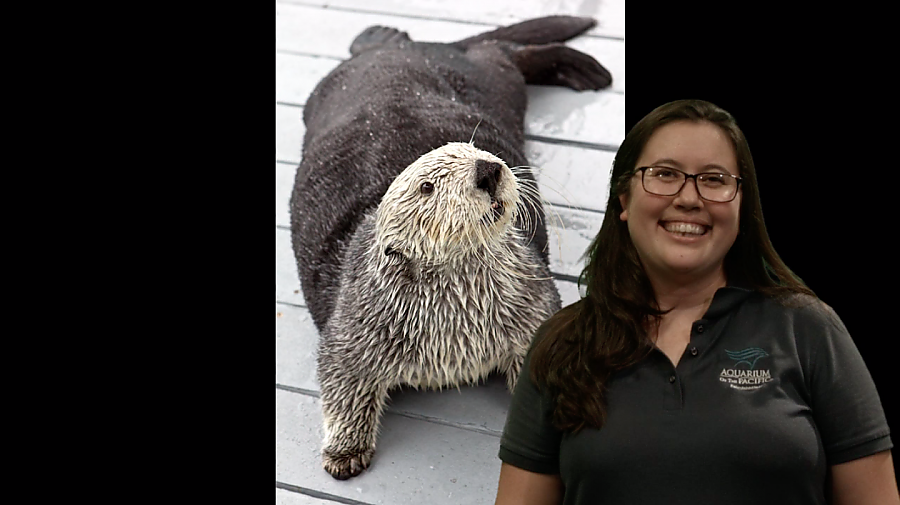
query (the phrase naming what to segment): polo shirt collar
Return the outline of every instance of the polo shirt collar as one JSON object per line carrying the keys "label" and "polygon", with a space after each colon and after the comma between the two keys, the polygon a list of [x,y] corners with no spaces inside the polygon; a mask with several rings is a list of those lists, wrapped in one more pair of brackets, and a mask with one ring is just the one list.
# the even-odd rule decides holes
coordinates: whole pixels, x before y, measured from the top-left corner
{"label": "polo shirt collar", "polygon": [[730,285],[718,289],[715,294],[711,303],[703,318],[707,320],[712,319],[716,319],[727,313],[741,303],[754,292],[749,289],[734,285]]}

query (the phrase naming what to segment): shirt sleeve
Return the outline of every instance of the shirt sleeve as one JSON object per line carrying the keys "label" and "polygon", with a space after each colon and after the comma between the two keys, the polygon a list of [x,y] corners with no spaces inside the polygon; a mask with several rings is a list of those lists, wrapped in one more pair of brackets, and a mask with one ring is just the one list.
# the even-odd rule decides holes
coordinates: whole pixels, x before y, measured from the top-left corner
{"label": "shirt sleeve", "polygon": [[541,392],[530,377],[530,362],[531,352],[529,351],[517,382],[500,443],[499,458],[506,463],[528,471],[547,474],[559,474],[559,449],[562,433],[552,426],[553,403],[548,394]]}
{"label": "shirt sleeve", "polygon": [[805,331],[810,360],[807,379],[815,423],[822,439],[828,465],[835,465],[877,453],[893,447],[888,426],[882,405],[872,377],[846,327],[834,311],[824,303],[818,302],[807,308],[805,317],[812,318],[816,321],[804,321]]}

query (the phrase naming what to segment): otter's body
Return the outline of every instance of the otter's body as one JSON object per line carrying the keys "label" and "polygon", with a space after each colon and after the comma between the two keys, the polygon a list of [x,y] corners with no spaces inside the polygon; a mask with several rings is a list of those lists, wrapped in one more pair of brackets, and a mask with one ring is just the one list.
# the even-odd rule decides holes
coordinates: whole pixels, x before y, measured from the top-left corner
{"label": "otter's body", "polygon": [[323,452],[324,467],[337,479],[356,475],[367,466],[374,451],[379,420],[389,389],[402,383],[416,387],[441,387],[476,382],[495,370],[506,373],[510,387],[514,385],[526,351],[536,327],[560,307],[560,299],[548,270],[547,237],[543,213],[532,174],[515,168],[527,165],[523,150],[527,83],[564,85],[578,89],[596,89],[609,84],[609,74],[592,58],[555,42],[566,40],[591,27],[592,19],[553,17],[526,22],[452,44],[415,43],[396,30],[374,26],[361,34],[351,48],[352,58],[339,66],[319,84],[306,104],[304,115],[307,130],[291,202],[292,241],[306,303],[320,332],[318,376],[321,387],[326,437]]}

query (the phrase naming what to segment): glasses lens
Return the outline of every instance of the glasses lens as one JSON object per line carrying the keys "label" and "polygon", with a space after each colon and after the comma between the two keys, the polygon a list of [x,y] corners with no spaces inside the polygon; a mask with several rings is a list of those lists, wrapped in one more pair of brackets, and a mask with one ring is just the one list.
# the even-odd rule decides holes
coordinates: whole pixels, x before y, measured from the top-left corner
{"label": "glasses lens", "polygon": [[[678,170],[664,167],[652,167],[644,169],[642,181],[646,191],[661,196],[672,196],[678,194],[685,184],[686,174]],[[733,200],[738,186],[737,180],[727,174],[713,173],[698,174],[695,178],[697,190],[701,198],[715,202],[727,202]]]}
{"label": "glasses lens", "polygon": [[651,167],[644,170],[643,177],[643,181],[644,189],[651,193],[663,196],[669,196],[677,194],[680,190],[685,180],[685,174],[676,170],[663,167]]}
{"label": "glasses lens", "polygon": [[701,197],[708,200],[716,202],[724,202],[731,201],[734,197],[737,186],[737,180],[727,174],[709,173],[706,174],[699,174],[696,178],[698,191]]}

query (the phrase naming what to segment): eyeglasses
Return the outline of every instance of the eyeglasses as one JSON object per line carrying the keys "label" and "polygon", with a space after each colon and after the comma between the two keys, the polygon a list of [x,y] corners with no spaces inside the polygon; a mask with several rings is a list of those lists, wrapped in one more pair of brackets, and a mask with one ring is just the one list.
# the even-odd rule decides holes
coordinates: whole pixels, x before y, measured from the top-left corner
{"label": "eyeglasses", "polygon": [[642,171],[642,184],[645,191],[660,196],[673,196],[680,192],[688,179],[694,179],[696,189],[700,198],[708,201],[722,203],[732,201],[735,197],[742,179],[731,174],[714,172],[710,173],[689,174],[677,169],[666,167],[639,167],[635,171]]}

